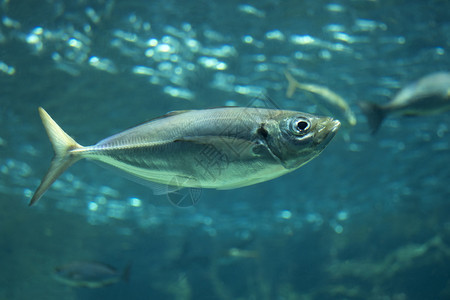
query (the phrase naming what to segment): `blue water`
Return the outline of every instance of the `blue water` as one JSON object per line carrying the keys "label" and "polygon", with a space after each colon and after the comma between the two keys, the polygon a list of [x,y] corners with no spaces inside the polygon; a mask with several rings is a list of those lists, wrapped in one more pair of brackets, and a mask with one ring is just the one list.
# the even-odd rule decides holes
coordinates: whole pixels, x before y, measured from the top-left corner
{"label": "blue water", "polygon": [[[1,0],[0,11],[0,231],[0,299],[450,299],[450,203],[450,150],[449,113],[419,118],[388,117],[375,137],[370,135],[366,121],[355,103],[362,100],[385,104],[405,85],[434,71],[448,71],[450,64],[450,1],[321,1],[180,1],[49,1],[25,2]],[[321,155],[297,171],[274,180],[249,187],[229,191],[197,190],[193,202],[177,207],[165,196],[154,196],[150,190],[87,161],[77,163],[56,182],[35,207],[27,204],[51,160],[52,150],[36,110],[41,105],[80,144],[87,145],[172,110],[197,109],[227,105],[252,106],[257,98],[271,99],[278,108],[323,113],[314,103],[314,96],[298,90],[292,99],[286,98],[286,68],[300,81],[324,85],[347,100],[357,115],[357,126],[342,129]],[[121,269],[132,262],[131,280],[98,289],[71,288],[52,280],[53,267],[76,260],[102,261]]]}

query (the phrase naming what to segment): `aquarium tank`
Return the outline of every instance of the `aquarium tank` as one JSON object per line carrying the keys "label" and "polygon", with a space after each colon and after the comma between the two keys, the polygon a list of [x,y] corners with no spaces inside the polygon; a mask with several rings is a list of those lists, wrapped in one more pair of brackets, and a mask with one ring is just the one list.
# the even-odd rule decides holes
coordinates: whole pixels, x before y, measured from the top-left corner
{"label": "aquarium tank", "polygon": [[[0,0],[0,300],[53,299],[86,299],[305,300],[342,299],[400,300],[450,299],[450,80],[450,0],[232,0],[228,1],[60,0],[27,1]],[[190,168],[189,151],[165,152],[166,173],[154,173],[155,180],[167,178],[156,188],[151,180],[131,180],[122,174],[83,158],[60,175],[38,202],[28,205],[50,165],[55,150],[67,153],[55,155],[59,164],[74,156],[78,146],[48,137],[40,117],[39,106],[79,145],[88,146],[140,124],[165,124],[136,138],[160,142],[155,136],[182,131],[208,117],[204,130],[218,129],[217,139],[229,128],[238,128],[232,138],[248,137],[249,147],[232,155],[238,163],[246,157],[256,159],[265,155],[273,158],[270,180],[252,180],[259,170],[252,169],[234,176],[249,185],[220,185],[222,173],[216,170],[217,183],[214,187],[190,184],[180,190],[180,176],[169,182],[166,175],[178,172],[176,161]],[[268,129],[272,119],[261,119],[261,112],[269,109],[274,114],[287,110],[339,119],[339,129],[322,152],[300,168],[274,176],[289,166],[281,152],[289,150],[279,143],[275,152],[272,139],[285,137],[286,127],[273,127],[284,134],[276,135]],[[205,173],[223,163],[224,151],[234,151],[229,138],[211,144],[211,134],[201,136],[202,129],[176,137],[169,145],[216,145],[221,150],[198,152],[207,162]],[[210,108],[238,107],[247,113],[236,118],[221,130],[221,118],[209,117]],[[128,144],[114,143],[131,158],[126,167],[153,167],[152,153],[130,154]],[[206,113],[182,123],[177,120],[191,109]],[[321,131],[305,120],[295,123],[296,130]],[[256,121],[257,127],[243,125]],[[49,135],[62,133],[52,129]]]}

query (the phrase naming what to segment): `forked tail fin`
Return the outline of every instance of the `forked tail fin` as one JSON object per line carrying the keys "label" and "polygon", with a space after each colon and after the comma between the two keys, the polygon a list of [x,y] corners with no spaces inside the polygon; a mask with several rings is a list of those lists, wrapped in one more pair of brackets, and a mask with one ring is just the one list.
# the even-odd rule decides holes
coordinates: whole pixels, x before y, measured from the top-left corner
{"label": "forked tail fin", "polygon": [[28,206],[30,206],[37,202],[58,177],[68,168],[82,157],[71,152],[73,151],[71,150],[84,148],[74,141],[70,136],[65,133],[43,108],[39,107],[39,113],[55,153],[48,170],[34,194]]}
{"label": "forked tail fin", "polygon": [[297,88],[298,84],[297,80],[286,70],[284,72],[285,76],[288,81],[288,86],[286,91],[286,95],[288,98],[292,98]]}
{"label": "forked tail fin", "polygon": [[367,102],[359,102],[358,104],[362,112],[363,112],[367,119],[371,132],[371,134],[375,134],[378,130],[380,126],[386,115],[385,110],[379,105],[375,103]]}

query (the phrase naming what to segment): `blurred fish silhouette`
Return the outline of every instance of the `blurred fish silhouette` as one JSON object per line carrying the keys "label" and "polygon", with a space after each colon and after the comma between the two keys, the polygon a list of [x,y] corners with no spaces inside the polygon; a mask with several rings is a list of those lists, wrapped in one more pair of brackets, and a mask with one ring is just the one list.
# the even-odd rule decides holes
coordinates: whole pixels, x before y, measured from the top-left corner
{"label": "blurred fish silhouette", "polygon": [[366,115],[372,134],[376,133],[385,117],[389,115],[412,116],[420,116],[438,114],[450,110],[450,73],[446,72],[436,72],[423,77],[417,81],[410,84],[405,87],[395,96],[393,100],[386,104],[381,105],[369,102],[360,102],[359,105],[363,113]]}
{"label": "blurred fish silhouette", "polygon": [[258,258],[260,254],[259,255],[259,251],[255,250],[239,249],[241,248],[232,247],[226,251],[226,254],[231,257],[240,258]]}
{"label": "blurred fish silhouette", "polygon": [[127,281],[129,280],[129,276],[131,264],[127,265],[122,272],[120,272],[112,266],[98,262],[76,261],[55,268],[53,276],[58,281],[71,286],[80,287],[97,288],[117,283],[122,280]]}
{"label": "blurred fish silhouette", "polygon": [[[294,78],[287,70],[284,71],[287,81],[288,79],[288,87],[286,92],[286,96],[291,99],[297,89],[307,91],[314,94],[319,95],[324,102],[316,101],[316,103],[320,106],[322,110],[327,111],[332,115],[336,117],[336,114],[342,114],[343,118],[342,120],[350,126],[354,126],[357,122],[356,117],[354,113],[346,101],[340,96],[328,88],[324,86],[308,83],[301,83]],[[329,109],[334,110],[331,113]]]}

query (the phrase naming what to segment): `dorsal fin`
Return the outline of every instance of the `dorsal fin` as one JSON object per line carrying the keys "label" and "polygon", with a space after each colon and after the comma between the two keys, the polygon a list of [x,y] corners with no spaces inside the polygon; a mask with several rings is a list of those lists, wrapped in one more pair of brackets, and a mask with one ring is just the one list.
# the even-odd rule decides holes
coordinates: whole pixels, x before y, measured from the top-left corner
{"label": "dorsal fin", "polygon": [[193,110],[174,110],[176,111],[171,111],[161,116],[156,117],[151,119],[144,122],[145,123],[156,120],[161,119],[167,118],[173,116],[181,114],[186,113]]}
{"label": "dorsal fin", "polygon": [[185,113],[193,110],[177,110],[175,111],[171,111],[161,116],[159,116],[152,118],[140,123],[134,125],[122,131],[124,131],[134,128],[138,126],[146,124],[146,123],[161,119],[167,118],[173,116]]}
{"label": "dorsal fin", "polygon": [[181,114],[186,113],[192,110],[174,110],[176,111],[171,111],[167,113],[166,114],[159,117],[157,117],[157,119],[161,118],[165,118]]}

